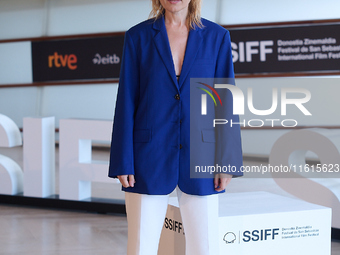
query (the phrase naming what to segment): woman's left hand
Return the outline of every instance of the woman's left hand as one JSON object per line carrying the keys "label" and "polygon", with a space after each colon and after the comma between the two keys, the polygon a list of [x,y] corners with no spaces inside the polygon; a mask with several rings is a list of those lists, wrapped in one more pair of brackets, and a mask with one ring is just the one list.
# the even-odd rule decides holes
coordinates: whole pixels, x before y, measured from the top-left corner
{"label": "woman's left hand", "polygon": [[224,190],[230,182],[232,178],[232,175],[230,174],[216,174],[214,180],[214,186],[216,191],[220,192]]}

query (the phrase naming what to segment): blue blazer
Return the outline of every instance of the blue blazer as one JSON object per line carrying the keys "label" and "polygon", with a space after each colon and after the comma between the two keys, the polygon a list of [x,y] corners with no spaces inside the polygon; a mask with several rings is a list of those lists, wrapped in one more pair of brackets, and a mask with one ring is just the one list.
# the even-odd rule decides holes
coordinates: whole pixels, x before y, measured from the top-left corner
{"label": "blue blazer", "polygon": [[[190,177],[190,78],[219,77],[234,78],[230,38],[229,31],[214,23],[202,18],[203,28],[197,28],[189,32],[185,56],[179,81],[177,81],[166,29],[163,17],[157,20],[151,19],[143,22],[126,31],[117,99],[114,119],[109,170],[109,177],[115,178],[119,175],[135,175],[135,187],[121,188],[125,191],[146,194],[158,195],[169,194],[178,186],[184,193],[198,195],[206,195],[218,193],[214,188],[213,179],[203,178],[195,179]],[[234,128],[232,132],[227,132],[230,138],[225,146],[224,163],[234,165],[238,167],[242,166],[242,154],[239,128]],[[239,116],[226,116],[237,121]],[[232,110],[232,100],[226,103]],[[231,174],[238,175],[243,175],[238,172]]]}

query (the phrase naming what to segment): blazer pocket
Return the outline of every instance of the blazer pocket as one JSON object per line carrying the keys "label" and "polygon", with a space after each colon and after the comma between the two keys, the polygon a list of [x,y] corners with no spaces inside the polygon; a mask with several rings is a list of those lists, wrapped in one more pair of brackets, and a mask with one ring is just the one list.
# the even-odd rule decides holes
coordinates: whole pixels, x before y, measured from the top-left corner
{"label": "blazer pocket", "polygon": [[202,130],[202,141],[208,143],[215,143],[216,139],[215,138],[215,131],[213,130]]}
{"label": "blazer pocket", "polygon": [[150,142],[151,138],[151,130],[149,129],[135,129],[133,135],[133,141],[136,143],[146,143]]}

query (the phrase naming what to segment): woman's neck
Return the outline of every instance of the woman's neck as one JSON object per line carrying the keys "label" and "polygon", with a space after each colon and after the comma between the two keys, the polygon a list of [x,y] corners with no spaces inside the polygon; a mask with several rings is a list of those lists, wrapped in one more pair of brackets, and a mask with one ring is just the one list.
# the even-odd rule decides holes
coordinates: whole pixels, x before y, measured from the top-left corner
{"label": "woman's neck", "polygon": [[188,11],[189,10],[185,9],[178,12],[173,12],[165,11],[165,23],[167,26],[178,27],[188,26],[187,15],[188,15]]}

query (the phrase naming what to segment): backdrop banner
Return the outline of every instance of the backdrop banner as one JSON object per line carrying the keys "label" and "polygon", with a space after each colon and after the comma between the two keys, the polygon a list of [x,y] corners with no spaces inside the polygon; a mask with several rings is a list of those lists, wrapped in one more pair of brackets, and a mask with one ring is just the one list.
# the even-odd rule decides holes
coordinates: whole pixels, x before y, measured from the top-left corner
{"label": "backdrop banner", "polygon": [[124,39],[124,35],[116,36],[80,39],[70,39],[32,42],[33,82],[71,80],[104,79],[119,78],[120,66],[122,55]]}
{"label": "backdrop banner", "polygon": [[340,24],[317,24],[313,25],[309,24],[307,25],[299,25],[262,27],[229,29],[231,35],[234,65],[236,74],[270,73],[305,72],[333,72],[340,71],[340,32]]}
{"label": "backdrop banner", "polygon": [[[340,72],[340,27],[340,23],[322,23],[320,24],[292,25],[282,26],[284,25],[234,28],[230,28],[233,59],[236,74],[261,74],[303,72],[325,73],[330,72]],[[103,37],[78,39],[72,39],[37,41],[32,42],[33,82],[72,80],[111,79],[119,78],[119,74],[124,40],[124,34]]]}

